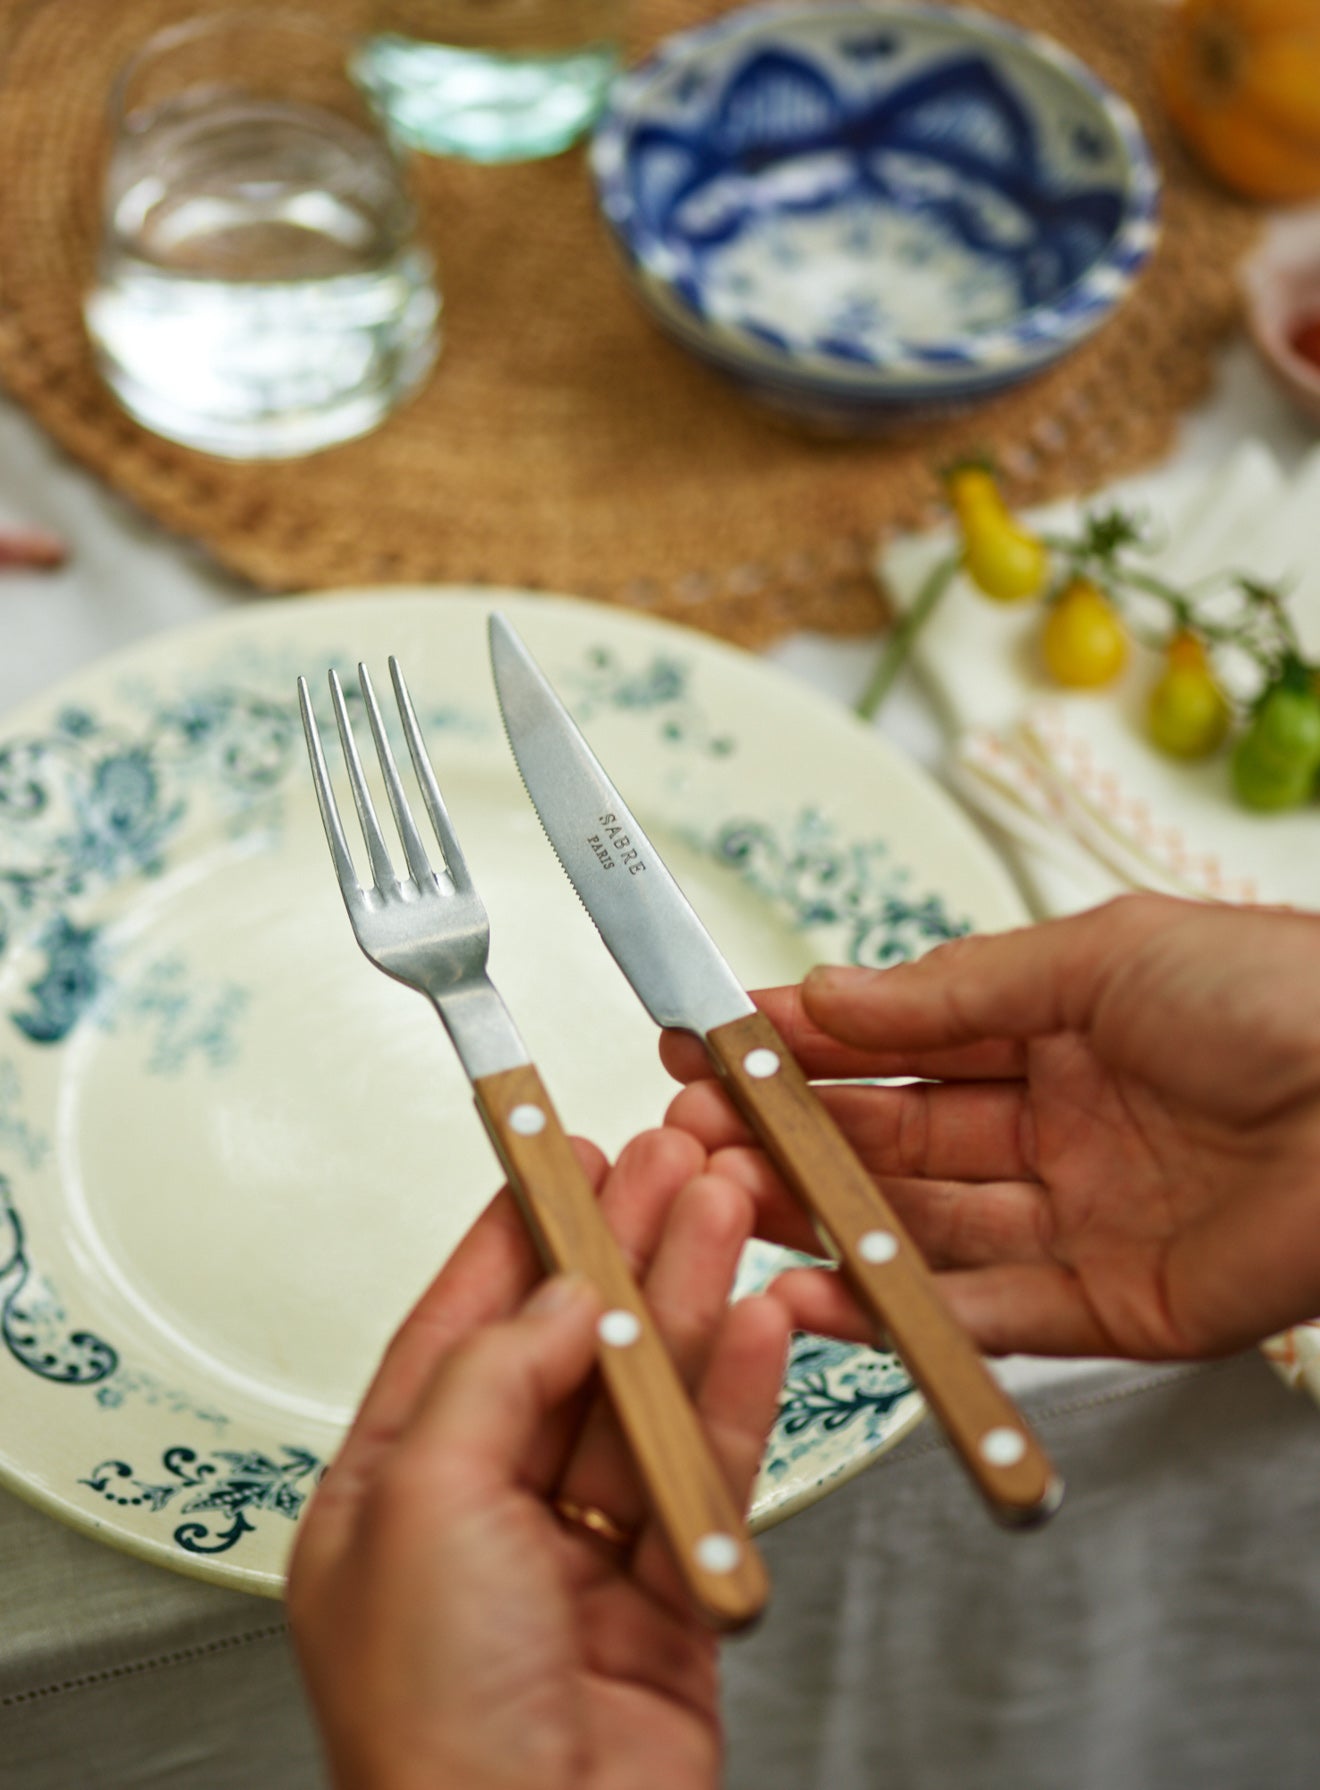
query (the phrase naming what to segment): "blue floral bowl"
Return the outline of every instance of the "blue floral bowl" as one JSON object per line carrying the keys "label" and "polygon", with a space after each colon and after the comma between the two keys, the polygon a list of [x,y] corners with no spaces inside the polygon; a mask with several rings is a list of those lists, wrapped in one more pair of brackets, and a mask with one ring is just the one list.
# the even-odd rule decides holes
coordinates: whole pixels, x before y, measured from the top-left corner
{"label": "blue floral bowl", "polygon": [[618,84],[591,148],[601,207],[641,298],[668,334],[761,400],[804,421],[856,431],[959,408],[1042,369],[1094,332],[1129,290],[1154,243],[1158,176],[1133,111],[1074,57],[1049,40],[960,7],[850,4],[754,6],[672,39]]}

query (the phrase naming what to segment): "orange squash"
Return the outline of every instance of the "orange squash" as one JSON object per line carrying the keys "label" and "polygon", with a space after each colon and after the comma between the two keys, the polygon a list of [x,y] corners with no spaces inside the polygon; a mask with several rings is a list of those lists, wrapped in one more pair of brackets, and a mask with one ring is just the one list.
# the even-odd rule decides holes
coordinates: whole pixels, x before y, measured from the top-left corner
{"label": "orange squash", "polygon": [[1320,0],[1181,0],[1163,37],[1157,68],[1165,107],[1184,139],[1206,168],[1233,191],[1264,202],[1289,202],[1320,196]]}

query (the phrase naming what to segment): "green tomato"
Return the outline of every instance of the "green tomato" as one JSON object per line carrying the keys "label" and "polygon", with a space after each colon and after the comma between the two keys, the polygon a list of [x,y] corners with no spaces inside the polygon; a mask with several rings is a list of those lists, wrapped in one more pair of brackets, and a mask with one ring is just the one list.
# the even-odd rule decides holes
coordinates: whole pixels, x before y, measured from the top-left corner
{"label": "green tomato", "polygon": [[1280,811],[1303,806],[1311,796],[1314,783],[1314,767],[1304,762],[1282,763],[1271,746],[1264,742],[1254,727],[1239,739],[1231,757],[1231,780],[1238,799],[1247,807],[1261,811]]}
{"label": "green tomato", "polygon": [[1235,746],[1231,768],[1232,783],[1240,800],[1249,807],[1264,811],[1279,811],[1304,805],[1311,796],[1320,762],[1320,701],[1310,688],[1283,681],[1267,692],[1248,729]]}
{"label": "green tomato", "polygon": [[1310,774],[1320,767],[1320,700],[1308,690],[1285,685],[1277,685],[1269,691],[1257,712],[1246,737],[1255,741],[1255,752],[1264,760],[1277,765],[1280,770],[1298,770]]}

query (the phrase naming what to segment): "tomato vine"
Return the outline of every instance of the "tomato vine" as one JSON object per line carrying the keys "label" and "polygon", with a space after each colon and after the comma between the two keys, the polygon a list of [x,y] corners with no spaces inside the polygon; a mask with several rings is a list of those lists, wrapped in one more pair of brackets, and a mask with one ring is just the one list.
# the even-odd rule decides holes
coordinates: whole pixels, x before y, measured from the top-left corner
{"label": "tomato vine", "polygon": [[1320,666],[1306,659],[1282,589],[1232,569],[1180,586],[1158,574],[1149,562],[1160,543],[1148,521],[1116,505],[1086,513],[1072,534],[1033,533],[1007,508],[990,467],[980,461],[955,465],[944,474],[944,488],[957,528],[956,545],[933,565],[910,608],[900,618],[857,709],[864,718],[875,717],[917,636],[960,573],[983,595],[1003,604],[1038,600],[1044,609],[1039,642],[1043,666],[1053,681],[1066,687],[1092,689],[1112,683],[1126,669],[1129,638],[1160,654],[1161,668],[1146,698],[1146,729],[1155,747],[1183,760],[1204,757],[1230,746],[1230,785],[1241,802],[1264,812],[1299,806],[1313,797],[1320,772]]}

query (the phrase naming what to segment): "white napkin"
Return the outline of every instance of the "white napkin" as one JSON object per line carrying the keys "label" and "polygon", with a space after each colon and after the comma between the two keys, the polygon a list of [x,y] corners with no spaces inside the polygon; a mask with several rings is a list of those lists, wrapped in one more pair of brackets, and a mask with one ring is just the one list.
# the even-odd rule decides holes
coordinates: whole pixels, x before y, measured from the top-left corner
{"label": "white napkin", "polygon": [[[1320,837],[1314,809],[1265,816],[1242,809],[1228,794],[1226,757],[1188,766],[1156,752],[1145,740],[1142,710],[1155,670],[1153,656],[1138,647],[1119,688],[1084,694],[1062,694],[1050,686],[1034,657],[1039,615],[1034,606],[1007,608],[987,601],[958,579],[916,642],[914,661],[937,695],[953,736],[949,773],[965,798],[998,828],[1041,913],[1071,912],[1125,888],[1155,888],[1190,895],[1320,906]],[[1320,449],[1288,480],[1265,447],[1248,442],[1211,475],[1166,474],[1114,488],[1103,497],[1148,514],[1163,545],[1149,569],[1179,583],[1231,566],[1263,579],[1289,578],[1291,607],[1305,650],[1320,657],[1320,556],[1315,551],[1320,503]],[[898,607],[908,603],[951,539],[945,534],[897,541],[884,555],[880,569]],[[1054,533],[1072,529],[1084,506],[1070,502],[1030,514],[1029,524]]]}
{"label": "white napkin", "polygon": [[[1163,756],[1145,740],[1142,709],[1157,666],[1154,655],[1138,647],[1120,685],[1094,693],[1062,693],[1049,683],[1037,660],[1038,609],[991,603],[958,578],[917,638],[912,658],[942,709],[950,737],[949,776],[965,800],[992,827],[1041,916],[1077,912],[1126,889],[1149,888],[1194,897],[1320,907],[1320,817],[1314,807],[1283,814],[1256,814],[1237,805],[1228,789],[1226,755],[1191,765]],[[1117,503],[1148,516],[1161,546],[1148,568],[1177,585],[1220,570],[1238,570],[1264,581],[1288,580],[1289,604],[1305,653],[1320,657],[1320,448],[1289,478],[1264,446],[1248,441],[1212,473],[1164,472],[1117,486],[1091,500],[1058,504],[1026,515],[1026,524],[1047,533],[1071,533],[1084,509]],[[895,541],[883,554],[879,570],[897,608],[910,604],[934,563],[951,549],[952,535],[945,532]],[[1267,1343],[1266,1353],[1291,1384],[1305,1384],[1320,1400],[1320,1321]]]}

